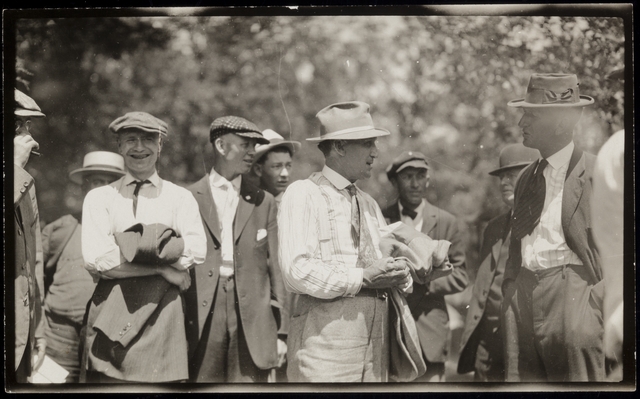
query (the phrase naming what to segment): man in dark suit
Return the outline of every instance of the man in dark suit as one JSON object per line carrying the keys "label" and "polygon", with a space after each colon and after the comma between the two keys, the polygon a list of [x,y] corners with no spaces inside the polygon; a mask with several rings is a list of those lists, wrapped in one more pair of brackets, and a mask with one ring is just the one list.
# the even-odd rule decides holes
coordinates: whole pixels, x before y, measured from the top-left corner
{"label": "man in dark suit", "polygon": [[502,293],[501,288],[509,250],[511,210],[514,199],[514,186],[518,175],[522,169],[541,156],[537,150],[528,148],[521,143],[506,145],[500,153],[499,168],[488,173],[499,178],[503,202],[510,208],[507,212],[490,220],[485,230],[479,257],[481,261],[473,287],[473,291],[467,314],[461,341],[461,350],[457,370],[461,374],[475,371],[474,380],[485,382],[504,382],[503,335],[500,326],[500,309],[502,302]]}
{"label": "man in dark suit", "polygon": [[263,144],[269,143],[253,123],[241,117],[228,116],[215,119],[210,128],[210,139],[214,150],[212,171],[189,188],[196,199],[207,231],[207,256],[204,266],[192,270],[192,285],[186,294],[187,306],[187,332],[190,356],[190,380],[197,382],[266,382],[270,369],[275,368],[286,353],[286,344],[277,337],[287,331],[278,331],[281,317],[288,317],[281,311],[285,298],[284,285],[277,260],[277,207],[272,195],[248,183],[241,175],[248,172],[253,160],[256,142]]}
{"label": "man in dark suit", "polygon": [[31,155],[39,146],[31,134],[31,118],[45,117],[33,99],[20,91],[15,89],[15,108],[14,115],[16,129],[14,139],[14,192],[15,256],[15,315],[15,375],[17,383],[25,383],[32,373],[38,369],[44,359],[46,344],[44,333],[44,311],[41,301],[41,291],[36,276],[36,253],[40,239],[40,228],[34,182],[33,177],[24,169]]}
{"label": "man in dark suit", "polygon": [[387,176],[399,193],[399,200],[393,203],[382,212],[388,223],[400,221],[412,226],[435,240],[448,240],[451,244],[448,256],[454,271],[448,276],[439,278],[424,285],[414,284],[412,293],[408,295],[407,300],[414,317],[427,367],[426,374],[414,381],[419,382],[442,382],[444,378],[444,365],[447,355],[449,335],[449,319],[444,296],[463,291],[468,284],[468,277],[465,268],[465,255],[461,236],[456,218],[451,214],[431,204],[424,198],[429,184],[429,166],[425,156],[419,152],[405,151],[396,158],[387,170]]}
{"label": "man in dark suit", "polygon": [[519,124],[523,132],[525,146],[538,149],[543,159],[523,169],[516,185],[509,259],[506,267],[503,286],[505,313],[504,317],[506,340],[506,381],[599,381],[604,379],[603,328],[602,311],[603,288],[600,258],[593,241],[590,216],[591,180],[595,157],[576,148],[572,139],[573,131],[581,116],[583,107],[594,102],[593,98],[580,95],[577,76],[572,74],[532,74],[525,98],[511,101],[508,106],[522,108],[524,112]]}

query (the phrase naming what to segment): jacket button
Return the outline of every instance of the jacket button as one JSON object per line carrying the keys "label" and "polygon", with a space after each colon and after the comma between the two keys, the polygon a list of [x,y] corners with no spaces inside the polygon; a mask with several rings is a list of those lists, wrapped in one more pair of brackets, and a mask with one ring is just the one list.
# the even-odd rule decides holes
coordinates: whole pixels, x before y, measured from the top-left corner
{"label": "jacket button", "polygon": [[29,182],[25,182],[22,184],[26,187],[30,186],[29,185]]}
{"label": "jacket button", "polygon": [[21,188],[20,192],[23,193],[27,190],[23,187],[24,188]]}
{"label": "jacket button", "polygon": [[211,278],[213,276],[213,272],[211,269],[208,273],[208,274]]}
{"label": "jacket button", "polygon": [[474,320],[476,320],[480,317],[478,315],[474,315]]}
{"label": "jacket button", "polygon": [[127,327],[131,327],[131,323],[127,323]]}
{"label": "jacket button", "polygon": [[206,300],[202,302],[202,306],[204,307],[207,306],[207,301]]}

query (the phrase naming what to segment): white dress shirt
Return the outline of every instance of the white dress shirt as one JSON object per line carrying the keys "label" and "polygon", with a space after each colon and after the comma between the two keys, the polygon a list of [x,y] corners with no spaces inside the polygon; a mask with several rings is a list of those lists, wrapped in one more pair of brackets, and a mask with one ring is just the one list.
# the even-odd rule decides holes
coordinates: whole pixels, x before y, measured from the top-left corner
{"label": "white dress shirt", "polygon": [[240,189],[242,176],[240,175],[231,181],[229,181],[218,173],[212,168],[209,178],[210,185],[214,202],[216,206],[218,218],[220,224],[221,238],[221,254],[223,263],[220,267],[220,275],[227,277],[233,275],[234,271],[233,266],[234,257],[233,238],[233,225],[239,200]]}
{"label": "white dress shirt", "polygon": [[83,205],[82,228],[82,250],[86,269],[93,274],[99,274],[111,270],[124,262],[113,234],[123,231],[137,223],[150,224],[161,223],[175,230],[184,239],[184,249],[181,259],[171,266],[181,270],[195,264],[203,264],[206,254],[206,238],[196,200],[189,191],[159,177],[157,172],[148,179],[151,183],[144,184],[139,191],[136,215],[133,214],[133,193],[136,179],[128,173],[111,184],[91,190],[86,196]]}
{"label": "white dress shirt", "polygon": [[[351,198],[346,188],[352,183],[326,165],[321,172],[324,184],[320,186],[308,179],[297,181],[289,186],[283,197],[278,216],[280,265],[282,269],[286,288],[292,292],[327,299],[345,296],[353,296],[361,290],[363,278],[363,269],[356,267],[358,256],[358,243],[354,241],[351,232]],[[379,228],[387,225],[377,203],[367,194],[360,191],[364,200],[362,205],[367,223],[378,259],[382,257],[379,248],[380,237]],[[331,260],[328,264],[322,260],[319,239],[319,218],[327,218],[320,211],[319,201],[325,201],[329,219],[331,247]]]}
{"label": "white dress shirt", "polygon": [[523,265],[528,269],[535,271],[570,264],[579,265],[583,263],[576,254],[568,247],[563,230],[561,221],[564,184],[571,156],[575,146],[572,140],[568,145],[546,159],[549,163],[542,173],[545,178],[546,190],[544,204],[540,221],[529,235],[522,238],[521,246]]}
{"label": "white dress shirt", "polygon": [[413,220],[410,216],[402,214],[403,206],[399,200],[398,205],[401,218],[401,221],[409,225],[414,227],[417,231],[421,231],[423,224],[424,220],[423,213],[425,206],[426,200],[422,198],[420,205],[414,210],[417,215]]}

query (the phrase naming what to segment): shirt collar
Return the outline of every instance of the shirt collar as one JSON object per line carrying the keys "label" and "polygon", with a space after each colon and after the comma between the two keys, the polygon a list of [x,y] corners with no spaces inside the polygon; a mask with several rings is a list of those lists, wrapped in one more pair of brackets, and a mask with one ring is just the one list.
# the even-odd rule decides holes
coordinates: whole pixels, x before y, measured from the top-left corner
{"label": "shirt collar", "polygon": [[572,140],[569,144],[562,149],[547,158],[547,160],[552,167],[556,170],[563,166],[567,165],[570,161],[575,145]]}
{"label": "shirt collar", "polygon": [[[419,219],[423,213],[424,207],[425,209],[425,204],[426,200],[423,198],[419,206],[413,210],[417,213],[416,219],[413,220]],[[398,200],[398,204],[401,217],[402,215],[402,211],[404,208],[402,205],[400,200]]]}
{"label": "shirt collar", "polygon": [[[156,170],[153,175],[152,175],[148,178],[146,180],[150,181],[152,185],[156,186],[154,187],[159,187],[160,183],[160,179],[158,174]],[[126,186],[132,183],[133,182],[139,181],[141,180],[134,177],[128,172],[127,172],[124,177],[123,184]]]}
{"label": "shirt collar", "polygon": [[210,182],[212,186],[220,188],[220,187],[225,186],[230,183],[236,191],[240,191],[242,175],[238,176],[231,181],[229,181],[218,173],[213,167],[210,174]]}
{"label": "shirt collar", "polygon": [[322,174],[339,190],[343,190],[348,186],[353,184],[343,176],[326,165],[325,165],[322,171]]}

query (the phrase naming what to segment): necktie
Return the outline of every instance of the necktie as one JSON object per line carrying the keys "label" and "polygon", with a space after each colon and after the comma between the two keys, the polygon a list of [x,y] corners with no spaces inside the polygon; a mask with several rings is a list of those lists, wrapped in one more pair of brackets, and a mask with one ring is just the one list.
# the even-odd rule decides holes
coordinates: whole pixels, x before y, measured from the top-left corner
{"label": "necktie", "polygon": [[356,267],[361,268],[366,268],[378,259],[374,248],[373,243],[367,224],[363,206],[364,206],[364,200],[354,185],[349,185],[347,189],[351,195],[352,205],[352,226],[358,233],[356,242],[358,242],[358,257]]}
{"label": "necktie", "polygon": [[546,184],[543,172],[548,163],[547,159],[541,159],[539,162],[533,177],[523,192],[522,196],[518,198],[518,202],[514,211],[512,227],[512,236],[518,240],[531,233],[540,220],[545,198],[546,190]]}
{"label": "necktie", "polygon": [[418,213],[414,210],[404,207],[403,208],[401,213],[404,215],[409,216],[412,220],[416,218],[417,214]]}
{"label": "necktie", "polygon": [[135,181],[129,184],[135,184],[135,188],[133,194],[133,210],[134,218],[136,215],[138,196],[139,192],[142,186],[143,185],[147,183],[152,183],[148,180],[143,180],[145,181]]}

